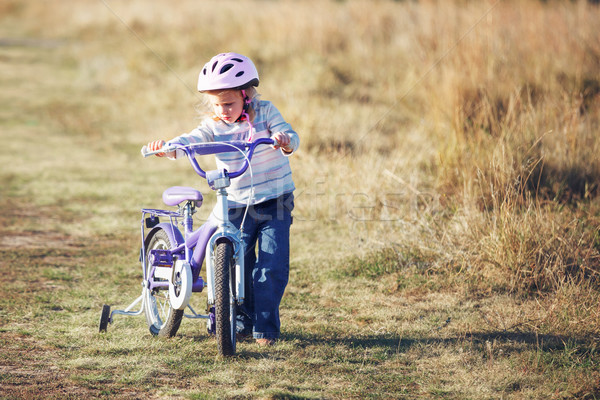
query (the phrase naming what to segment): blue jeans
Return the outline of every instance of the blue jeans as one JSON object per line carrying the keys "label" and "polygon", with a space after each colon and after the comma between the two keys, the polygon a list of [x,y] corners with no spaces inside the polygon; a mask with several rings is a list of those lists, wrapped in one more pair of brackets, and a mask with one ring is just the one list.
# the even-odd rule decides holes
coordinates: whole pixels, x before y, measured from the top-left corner
{"label": "blue jeans", "polygon": [[[294,206],[294,195],[290,193],[268,201],[248,207],[248,211],[244,224],[242,238],[245,245],[245,302],[238,310],[237,331],[242,334],[248,334],[252,333],[254,338],[278,338],[280,334],[279,306],[289,279],[289,234],[292,221],[291,212]],[[247,208],[235,208],[229,210],[230,221],[239,228]]]}

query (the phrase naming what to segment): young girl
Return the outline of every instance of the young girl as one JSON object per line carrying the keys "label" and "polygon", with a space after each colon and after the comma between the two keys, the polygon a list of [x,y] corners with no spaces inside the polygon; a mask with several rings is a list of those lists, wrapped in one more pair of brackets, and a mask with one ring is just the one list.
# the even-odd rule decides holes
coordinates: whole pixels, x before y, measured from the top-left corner
{"label": "young girl", "polygon": [[[238,314],[237,331],[240,336],[253,335],[259,345],[272,345],[280,334],[279,305],[289,278],[289,233],[292,217],[294,185],[288,158],[299,146],[299,137],[271,102],[260,100],[255,88],[259,83],[258,73],[252,61],[243,55],[232,53],[224,53],[213,57],[199,73],[198,90],[206,94],[214,114],[189,133],[175,138],[169,142],[185,144],[197,142],[235,140],[252,140],[271,137],[275,140],[275,150],[267,146],[257,146],[251,163],[254,187],[251,192],[251,179],[249,170],[239,178],[232,180],[228,191],[231,207],[229,214],[231,222],[239,228],[246,210],[242,239],[245,243],[246,299]],[[217,166],[231,171],[238,169],[245,160],[239,152],[216,154]],[[150,150],[157,151],[165,145],[165,141],[158,140],[147,144]],[[185,155],[181,151],[157,154],[174,159]]]}

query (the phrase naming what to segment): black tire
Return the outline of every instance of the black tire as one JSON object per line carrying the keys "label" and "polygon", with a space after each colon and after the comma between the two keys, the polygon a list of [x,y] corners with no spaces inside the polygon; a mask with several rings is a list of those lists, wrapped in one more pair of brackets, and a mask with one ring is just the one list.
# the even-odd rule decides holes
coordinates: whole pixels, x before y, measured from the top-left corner
{"label": "black tire", "polygon": [[216,333],[217,345],[219,354],[226,356],[234,355],[236,350],[236,336],[235,332],[236,326],[236,309],[232,290],[235,290],[235,264],[233,261],[233,245],[228,239],[219,239],[216,246],[215,257],[215,307]]}
{"label": "black tire", "polygon": [[108,325],[110,321],[110,306],[108,305],[103,305],[102,311],[99,323],[99,332],[106,332],[107,330]]}
{"label": "black tire", "polygon": [[[169,292],[168,287],[163,289],[153,291],[146,288],[144,291],[144,309],[147,322],[150,332],[154,335],[168,337],[176,335],[182,321],[184,310],[176,310],[171,307],[169,300]],[[168,249],[173,246],[167,234],[161,227],[150,232],[146,239],[145,269],[148,277],[153,267],[149,262],[150,249]]]}

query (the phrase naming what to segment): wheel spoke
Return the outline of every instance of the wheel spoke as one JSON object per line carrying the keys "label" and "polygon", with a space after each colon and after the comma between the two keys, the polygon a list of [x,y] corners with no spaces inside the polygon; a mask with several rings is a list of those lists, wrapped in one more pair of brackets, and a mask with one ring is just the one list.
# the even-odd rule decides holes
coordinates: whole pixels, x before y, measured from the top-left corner
{"label": "wheel spoke", "polygon": [[[160,310],[160,315],[166,318],[167,314],[168,316],[169,306],[168,298],[164,293],[157,299],[159,300]],[[166,291],[162,291],[160,292],[164,292]]]}

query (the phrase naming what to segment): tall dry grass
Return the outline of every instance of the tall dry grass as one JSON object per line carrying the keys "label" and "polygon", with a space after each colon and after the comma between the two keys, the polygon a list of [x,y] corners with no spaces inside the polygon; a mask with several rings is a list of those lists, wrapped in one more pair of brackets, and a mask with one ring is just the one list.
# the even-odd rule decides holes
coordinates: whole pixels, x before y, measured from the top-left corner
{"label": "tall dry grass", "polygon": [[541,291],[560,289],[565,282],[596,283],[600,271],[598,239],[598,179],[600,175],[599,143],[598,139],[600,83],[597,65],[599,58],[597,24],[598,8],[583,2],[568,4],[529,2],[510,7],[498,6],[486,18],[483,35],[469,37],[469,47],[461,50],[461,44],[439,68],[446,76],[439,102],[433,105],[439,112],[440,135],[438,140],[447,146],[440,154],[437,187],[460,198],[472,235],[467,243],[475,246],[479,266],[492,263],[510,290]]}

